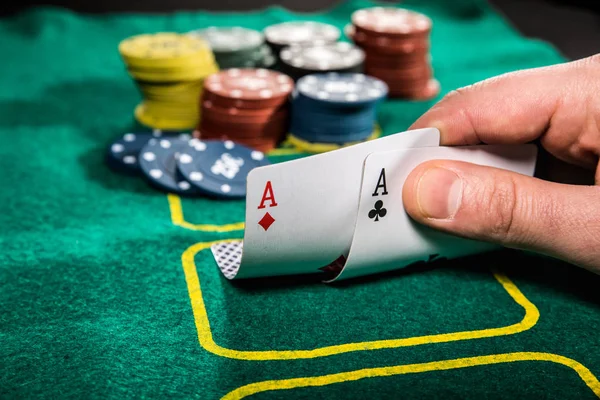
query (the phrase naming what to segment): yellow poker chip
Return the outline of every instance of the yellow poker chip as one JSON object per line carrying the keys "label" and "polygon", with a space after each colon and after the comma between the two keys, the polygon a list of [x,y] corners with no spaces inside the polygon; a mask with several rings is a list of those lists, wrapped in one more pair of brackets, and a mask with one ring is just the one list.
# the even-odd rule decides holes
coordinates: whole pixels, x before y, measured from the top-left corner
{"label": "yellow poker chip", "polygon": [[127,69],[129,73],[134,79],[148,82],[175,82],[196,81],[201,80],[219,70],[215,63],[203,66],[202,68],[194,68],[175,70],[168,72],[151,71],[131,68]]}
{"label": "yellow poker chip", "polygon": [[154,129],[173,130],[194,129],[200,120],[200,102],[205,78],[219,71],[214,55],[207,42],[199,37],[169,32],[158,33],[137,35],[124,40],[119,45],[119,51],[129,74],[135,81],[144,99],[135,109],[134,116],[141,124]]}
{"label": "yellow poker chip", "polygon": [[[286,144],[288,144],[300,151],[310,153],[323,153],[335,150],[357,144],[361,143],[363,142],[350,142],[342,145],[330,143],[312,143],[299,138],[290,133],[286,139]],[[373,140],[379,138],[381,135],[381,130],[379,126],[375,125],[373,133],[365,140],[368,141]]]}
{"label": "yellow poker chip", "polygon": [[198,119],[198,112],[196,107],[192,108],[180,107],[166,107],[161,104],[152,103],[144,100],[144,112],[148,117],[152,116],[154,120],[158,116],[160,116],[160,119],[165,119],[175,121],[194,121]]}
{"label": "yellow poker chip", "polygon": [[167,32],[162,32],[151,34],[144,34],[131,37],[124,40],[119,44],[119,51],[128,64],[151,68],[176,66],[187,61],[193,61],[199,59],[211,58],[212,51],[206,41],[197,37],[175,33]]}
{"label": "yellow poker chip", "polygon": [[203,94],[199,91],[195,91],[197,92],[186,94],[158,94],[143,92],[143,96],[146,101],[149,101],[164,104],[165,106],[180,107],[189,108],[188,104],[189,105],[194,104],[199,104],[199,98]]}
{"label": "yellow poker chip", "polygon": [[163,74],[170,75],[193,70],[199,71],[210,70],[218,68],[216,61],[210,59],[206,60],[188,60],[176,66],[163,67],[155,65],[151,66],[134,64],[128,63],[127,66],[128,70],[139,71],[145,71],[157,74]]}
{"label": "yellow poker chip", "polygon": [[195,92],[197,92],[203,88],[203,78],[202,80],[185,82],[174,83],[166,85],[160,83],[156,84],[148,83],[144,82],[142,86],[143,92],[158,94],[162,94],[166,93],[171,94],[185,94]]}
{"label": "yellow poker chip", "polygon": [[166,103],[179,102],[187,102],[193,99],[197,101],[202,94],[203,90],[202,85],[191,86],[185,90],[178,90],[172,87],[175,85],[163,85],[163,87],[145,84],[143,85],[139,85],[139,89],[145,98],[165,101]]}
{"label": "yellow poker chip", "polygon": [[194,118],[184,119],[174,119],[159,115],[154,115],[148,111],[144,103],[140,103],[135,109],[134,114],[137,121],[146,126],[154,129],[169,130],[186,130],[193,129],[198,125],[199,114],[195,114]]}

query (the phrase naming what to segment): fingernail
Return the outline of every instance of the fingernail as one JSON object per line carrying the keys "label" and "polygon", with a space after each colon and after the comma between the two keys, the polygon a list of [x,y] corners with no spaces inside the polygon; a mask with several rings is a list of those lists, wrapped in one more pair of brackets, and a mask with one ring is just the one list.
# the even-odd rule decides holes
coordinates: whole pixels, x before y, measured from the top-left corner
{"label": "fingernail", "polygon": [[426,171],[421,177],[417,185],[417,201],[422,214],[427,218],[440,219],[449,219],[454,217],[461,203],[462,191],[462,180],[457,174],[450,170],[439,167],[435,167]]}

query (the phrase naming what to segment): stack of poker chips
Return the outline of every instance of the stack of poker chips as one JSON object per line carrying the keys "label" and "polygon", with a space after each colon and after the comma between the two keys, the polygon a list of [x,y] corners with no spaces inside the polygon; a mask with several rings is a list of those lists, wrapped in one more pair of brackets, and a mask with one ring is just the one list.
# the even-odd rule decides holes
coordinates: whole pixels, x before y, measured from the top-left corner
{"label": "stack of poker chips", "polygon": [[209,140],[204,142],[192,137],[189,133],[163,132],[159,130],[151,131],[129,132],[119,137],[108,147],[106,161],[109,167],[116,172],[145,178],[152,187],[163,192],[172,193],[188,197],[206,197],[222,199],[240,199],[245,197],[247,175],[253,169],[270,163],[264,153],[230,141]]}
{"label": "stack of poker chips", "polygon": [[220,27],[212,26],[207,28],[192,31],[188,33],[195,37],[200,37],[208,43],[215,57],[217,63],[220,69],[241,68],[270,68],[274,66],[275,62],[275,58],[262,32],[242,27]]}
{"label": "stack of poker chips", "polygon": [[334,42],[336,43],[305,45],[294,45],[284,48],[280,53],[280,71],[290,76],[296,81],[304,76],[311,74],[332,72],[341,73],[362,73],[364,68],[365,56],[364,51],[354,44],[345,42]]}
{"label": "stack of poker chips", "polygon": [[387,97],[388,87],[384,82],[376,78],[358,73],[328,73],[308,75],[298,80],[292,97],[291,124],[288,140],[292,145],[306,149],[314,145],[331,145],[344,146],[365,141],[369,139],[377,128],[377,106]]}
{"label": "stack of poker chips", "polygon": [[389,85],[389,97],[423,100],[435,97],[440,91],[439,83],[433,76],[430,51],[430,34],[432,27],[432,21],[425,15],[404,9],[383,7],[375,7],[359,10],[353,13],[351,19],[352,23],[346,26],[345,33],[352,41],[366,52],[365,73],[383,80]]}
{"label": "stack of poker chips", "polygon": [[279,70],[281,62],[279,57],[282,50],[287,47],[292,46],[302,46],[323,45],[337,42],[341,37],[341,31],[336,27],[329,24],[313,21],[288,21],[267,26],[263,31],[266,41],[277,61],[275,68]]}
{"label": "stack of poker chips", "polygon": [[119,51],[130,75],[135,81],[144,99],[135,109],[134,115],[140,124],[153,129],[172,130],[192,129],[200,121],[198,101],[201,94],[204,77],[219,71],[213,54],[204,40],[176,33],[162,32],[160,33],[139,35],[125,39],[119,44]]}
{"label": "stack of poker chips", "polygon": [[201,102],[201,121],[194,133],[194,137],[204,140],[209,139],[230,140],[263,152],[267,152],[276,147],[285,137],[288,131],[289,123],[289,101],[290,95],[294,88],[294,81],[289,77],[279,72],[265,69],[239,69],[235,68],[224,70],[205,79],[204,91]]}

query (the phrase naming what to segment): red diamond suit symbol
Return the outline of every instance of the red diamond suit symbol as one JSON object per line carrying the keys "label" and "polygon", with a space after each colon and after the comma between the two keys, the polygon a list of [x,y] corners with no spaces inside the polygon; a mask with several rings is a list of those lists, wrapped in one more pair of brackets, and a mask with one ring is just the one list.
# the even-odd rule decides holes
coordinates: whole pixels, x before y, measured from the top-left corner
{"label": "red diamond suit symbol", "polygon": [[269,228],[275,221],[275,219],[267,212],[258,223],[261,227],[263,227],[265,231],[269,229]]}

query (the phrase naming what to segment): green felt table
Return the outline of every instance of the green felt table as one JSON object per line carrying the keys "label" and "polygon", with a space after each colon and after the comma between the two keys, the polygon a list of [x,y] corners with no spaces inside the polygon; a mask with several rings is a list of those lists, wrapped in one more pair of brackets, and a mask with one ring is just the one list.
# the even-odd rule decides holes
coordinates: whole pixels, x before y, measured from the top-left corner
{"label": "green felt table", "polygon": [[[136,126],[132,112],[140,97],[117,52],[118,41],[133,34],[162,31],[186,31],[209,25],[240,25],[258,29],[283,20],[314,19],[344,27],[353,11],[376,3],[355,0],[316,14],[296,14],[277,7],[242,13],[177,12],[167,15],[130,14],[90,16],[54,8],[35,9],[0,21],[0,75],[3,79],[0,94],[0,246],[0,397],[5,398],[303,398],[595,398],[600,397],[600,279],[576,267],[523,252],[505,250],[327,286],[316,277],[264,279],[234,283],[222,278],[208,248],[212,242],[243,237],[244,201],[219,201],[202,198],[181,198],[156,191],[141,178],[115,174],[104,165],[104,150],[113,139]],[[402,131],[448,91],[504,72],[564,62],[552,45],[524,38],[481,0],[440,1],[402,3],[407,7],[426,13],[433,19],[432,45],[433,67],[443,89],[438,98],[427,101],[388,100],[380,109],[379,120],[384,136]],[[273,163],[307,154],[270,155]]]}

